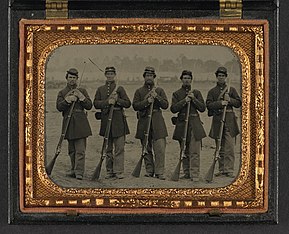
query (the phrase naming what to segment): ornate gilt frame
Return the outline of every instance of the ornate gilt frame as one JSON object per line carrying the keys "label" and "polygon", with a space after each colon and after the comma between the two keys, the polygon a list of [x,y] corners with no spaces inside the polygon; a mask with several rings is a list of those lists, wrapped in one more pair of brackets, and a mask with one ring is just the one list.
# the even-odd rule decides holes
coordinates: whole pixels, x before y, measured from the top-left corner
{"label": "ornate gilt frame", "polygon": [[[268,141],[269,121],[269,87],[268,80],[269,70],[268,47],[268,23],[264,20],[207,20],[173,19],[70,19],[68,20],[20,20],[20,27],[19,101],[19,191],[21,212],[36,213],[45,213],[128,214],[169,214],[180,213],[184,214],[195,213],[265,213],[268,208],[268,169],[269,145]],[[242,165],[238,178],[231,184],[225,187],[217,188],[174,189],[100,189],[62,188],[52,182],[46,173],[44,165],[45,140],[44,136],[45,68],[46,60],[51,52],[59,46],[74,44],[176,44],[221,45],[231,48],[239,57],[242,67],[242,95],[243,99],[241,128],[242,132]]]}

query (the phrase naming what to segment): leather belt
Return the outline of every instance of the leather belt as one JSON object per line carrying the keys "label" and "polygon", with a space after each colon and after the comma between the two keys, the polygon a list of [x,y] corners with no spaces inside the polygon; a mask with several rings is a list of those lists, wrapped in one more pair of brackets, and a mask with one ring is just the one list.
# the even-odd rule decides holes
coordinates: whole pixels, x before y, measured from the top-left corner
{"label": "leather belt", "polygon": [[115,107],[112,109],[117,110],[122,110],[122,108],[120,107]]}
{"label": "leather belt", "polygon": [[86,111],[78,109],[74,109],[73,112],[74,113],[79,113],[83,112],[84,113]]}
{"label": "leather belt", "polygon": [[153,112],[161,112],[161,110],[159,109],[153,109]]}
{"label": "leather belt", "polygon": [[231,109],[227,110],[225,111],[227,112],[235,112]]}
{"label": "leather belt", "polygon": [[[189,114],[189,116],[196,117],[200,116],[199,115],[198,113],[191,113],[193,114]],[[187,114],[184,113],[182,113],[178,115],[184,116]]]}

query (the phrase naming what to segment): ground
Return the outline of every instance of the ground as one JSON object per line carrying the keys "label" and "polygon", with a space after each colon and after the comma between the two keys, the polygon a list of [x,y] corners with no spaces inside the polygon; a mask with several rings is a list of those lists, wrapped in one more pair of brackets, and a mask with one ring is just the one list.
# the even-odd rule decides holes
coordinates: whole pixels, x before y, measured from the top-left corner
{"label": "ground", "polygon": [[[170,180],[171,175],[175,169],[178,161],[180,151],[178,142],[172,139],[174,128],[171,122],[172,113],[168,110],[163,111],[169,135],[167,139],[165,166],[165,174],[166,180],[162,180],[144,177],[145,170],[143,165],[140,177],[135,179],[131,174],[141,155],[141,146],[140,141],[134,138],[137,121],[135,113],[131,107],[125,111],[131,134],[126,136],[125,155],[125,170],[124,174],[125,178],[120,180],[110,180],[104,179],[105,175],[105,162],[103,162],[100,178],[98,181],[91,181],[90,179],[93,172],[100,159],[100,154],[103,138],[98,135],[100,125],[100,121],[94,118],[95,109],[93,108],[88,114],[88,119],[94,134],[87,139],[86,162],[84,179],[80,181],[69,177],[65,176],[69,169],[70,161],[67,150],[67,141],[63,141],[62,150],[56,161],[53,171],[50,177],[57,185],[64,187],[103,188],[205,188],[222,187],[228,185],[233,182],[235,178],[220,177],[214,178],[213,183],[208,183],[203,179],[213,161],[213,156],[215,148],[214,140],[208,137],[204,138],[202,142],[200,174],[200,182],[194,182],[187,180],[180,180],[176,182]],[[55,151],[61,132],[62,117],[61,113],[57,111],[55,105],[58,89],[46,89],[46,123],[45,127],[46,133],[46,158],[48,163],[54,155]],[[235,154],[235,174],[237,178],[240,165],[241,150],[240,145],[240,136],[236,137]],[[194,88],[199,89],[205,100],[209,89],[216,84],[212,82],[195,82]],[[171,101],[172,93],[180,87],[181,83],[168,83],[159,85],[165,90],[169,101]],[[200,115],[207,135],[209,133],[211,122],[211,118],[207,116],[207,111]],[[142,85],[124,85],[124,87],[132,101],[136,89]],[[102,84],[95,84],[95,88],[90,87],[86,89],[93,101],[96,88]],[[241,115],[239,110],[235,110],[239,124]],[[238,86],[233,84],[238,91],[240,93]],[[216,172],[218,167],[216,163]]]}

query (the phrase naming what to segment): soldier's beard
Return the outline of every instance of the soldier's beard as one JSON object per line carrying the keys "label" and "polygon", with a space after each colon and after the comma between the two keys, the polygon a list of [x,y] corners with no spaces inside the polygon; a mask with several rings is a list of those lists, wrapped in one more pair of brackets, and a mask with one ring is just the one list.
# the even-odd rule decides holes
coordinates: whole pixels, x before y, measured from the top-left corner
{"label": "soldier's beard", "polygon": [[146,80],[145,83],[145,84],[149,86],[153,86],[154,85],[154,81],[149,79],[150,80]]}
{"label": "soldier's beard", "polygon": [[68,82],[68,85],[73,88],[76,88],[77,84],[78,83],[74,81],[72,82]]}
{"label": "soldier's beard", "polygon": [[184,82],[184,86],[189,87],[191,86],[191,83],[189,82]]}

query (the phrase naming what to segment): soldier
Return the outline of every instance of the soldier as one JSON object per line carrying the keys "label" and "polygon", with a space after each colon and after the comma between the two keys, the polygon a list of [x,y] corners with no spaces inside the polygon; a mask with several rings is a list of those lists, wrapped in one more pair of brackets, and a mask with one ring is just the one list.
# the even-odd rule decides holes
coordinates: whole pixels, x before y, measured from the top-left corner
{"label": "soldier", "polygon": [[77,88],[78,72],[75,68],[70,68],[66,74],[67,86],[58,93],[56,107],[58,111],[62,112],[63,118],[63,126],[68,117],[69,110],[73,102],[75,102],[75,104],[65,136],[68,141],[68,150],[71,162],[71,167],[70,172],[66,175],[80,180],[84,179],[83,178],[85,162],[86,138],[92,134],[90,126],[87,117],[86,113],[83,109],[90,110],[92,107],[92,102],[87,92],[84,88]]}
{"label": "soldier", "polygon": [[206,108],[202,95],[200,91],[196,89],[192,89],[191,85],[193,76],[191,71],[184,70],[181,75],[180,79],[182,80],[182,86],[180,89],[173,93],[171,109],[172,113],[179,113],[175,123],[176,126],[174,131],[173,138],[174,140],[178,140],[181,146],[182,139],[184,132],[185,125],[185,121],[186,109],[189,102],[190,104],[190,111],[188,125],[188,129],[186,141],[185,154],[186,157],[182,160],[183,166],[184,176],[180,177],[183,179],[191,179],[192,181],[199,182],[200,162],[201,139],[207,136],[206,135],[198,112],[204,112]]}
{"label": "soldier", "polygon": [[[101,109],[101,113],[96,113],[96,118],[101,119],[101,123],[99,135],[104,136],[108,120],[109,110],[111,105],[114,105],[112,120],[107,151],[106,166],[107,176],[104,178],[109,179],[124,179],[124,154],[125,136],[129,134],[129,130],[124,112],[124,108],[128,108],[131,106],[131,102],[127,95],[125,90],[122,86],[116,87],[115,76],[116,78],[116,69],[113,67],[105,67],[105,73],[106,81],[105,85],[99,87],[96,91],[94,102],[94,107],[97,109]],[[113,150],[113,145],[114,147],[114,153]]]}
{"label": "soldier", "polygon": [[[144,133],[147,125],[147,121],[149,108],[151,103],[154,102],[153,109],[151,127],[149,134],[148,150],[148,154],[144,157],[146,172],[145,177],[152,177],[155,175],[156,178],[163,180],[165,180],[164,173],[166,138],[168,135],[164,119],[162,115],[161,109],[168,109],[168,101],[165,93],[163,89],[159,87],[155,87],[154,79],[156,76],[154,67],[146,67],[143,76],[145,81],[144,85],[140,88],[135,91],[133,102],[133,107],[135,111],[138,111],[138,120],[136,136],[137,139],[140,139],[142,144],[144,143]],[[154,151],[155,156],[155,160],[154,160],[152,151]]]}
{"label": "soldier", "polygon": [[219,167],[219,172],[214,175],[217,176],[226,176],[234,179],[234,163],[235,159],[234,152],[234,139],[239,133],[239,129],[237,123],[235,114],[233,110],[233,107],[237,108],[241,107],[241,99],[237,92],[235,88],[231,87],[230,88],[229,92],[227,92],[227,87],[226,83],[227,75],[227,69],[224,67],[219,67],[215,73],[217,80],[217,85],[209,91],[207,96],[206,105],[208,109],[208,115],[213,117],[211,128],[209,135],[212,138],[216,140],[219,134],[223,110],[224,106],[228,105],[227,106],[224,127],[221,142],[220,157],[218,161]]}

